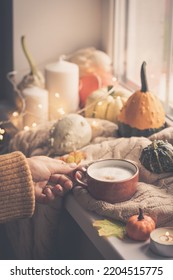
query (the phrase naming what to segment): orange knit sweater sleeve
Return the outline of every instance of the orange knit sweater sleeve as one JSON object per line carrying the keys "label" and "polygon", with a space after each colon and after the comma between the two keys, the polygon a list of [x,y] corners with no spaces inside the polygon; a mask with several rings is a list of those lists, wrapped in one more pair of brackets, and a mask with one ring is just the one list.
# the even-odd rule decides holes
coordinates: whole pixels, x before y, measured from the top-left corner
{"label": "orange knit sweater sleeve", "polygon": [[32,216],[35,208],[35,201],[34,186],[28,164],[26,158],[22,153],[17,151],[18,152],[14,152],[0,156],[0,223],[9,221],[13,219],[24,218]]}

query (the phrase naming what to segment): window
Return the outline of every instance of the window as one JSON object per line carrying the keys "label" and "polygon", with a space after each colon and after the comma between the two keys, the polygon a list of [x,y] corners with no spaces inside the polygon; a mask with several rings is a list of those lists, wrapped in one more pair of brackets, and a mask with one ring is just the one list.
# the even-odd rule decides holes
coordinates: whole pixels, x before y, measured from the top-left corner
{"label": "window", "polygon": [[4,1],[0,1],[0,37],[1,41],[0,46],[0,107],[2,104],[2,99],[11,103],[13,102],[12,97],[12,88],[7,79],[7,73],[13,70],[13,44],[12,31],[13,27],[12,25],[13,21],[12,6],[12,0],[8,0]]}
{"label": "window", "polygon": [[114,20],[113,24],[114,28],[113,45],[113,61],[115,72],[115,74],[120,82],[129,88],[135,90],[140,87],[140,68],[143,61],[146,61],[147,65],[147,74],[149,89],[161,99],[168,115],[173,116],[173,65],[172,54],[173,50],[172,41],[173,35],[172,31],[173,23],[173,0],[168,0],[112,0],[114,7]]}

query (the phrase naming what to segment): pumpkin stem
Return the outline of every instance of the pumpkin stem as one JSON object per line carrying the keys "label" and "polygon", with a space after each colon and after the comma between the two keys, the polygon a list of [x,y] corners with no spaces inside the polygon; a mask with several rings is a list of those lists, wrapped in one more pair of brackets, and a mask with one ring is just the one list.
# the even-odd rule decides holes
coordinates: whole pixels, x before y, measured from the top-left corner
{"label": "pumpkin stem", "polygon": [[138,221],[140,221],[144,219],[143,212],[141,208],[139,208],[139,212]]}
{"label": "pumpkin stem", "polygon": [[147,92],[148,90],[148,85],[146,75],[146,62],[143,62],[142,66],[141,67],[141,83],[142,87],[141,88],[141,92]]}
{"label": "pumpkin stem", "polygon": [[21,39],[21,43],[23,51],[29,64],[30,68],[30,74],[33,75],[38,75],[37,72],[38,72],[35,64],[32,58],[30,53],[29,53],[27,49],[25,40],[25,36],[22,36]]}

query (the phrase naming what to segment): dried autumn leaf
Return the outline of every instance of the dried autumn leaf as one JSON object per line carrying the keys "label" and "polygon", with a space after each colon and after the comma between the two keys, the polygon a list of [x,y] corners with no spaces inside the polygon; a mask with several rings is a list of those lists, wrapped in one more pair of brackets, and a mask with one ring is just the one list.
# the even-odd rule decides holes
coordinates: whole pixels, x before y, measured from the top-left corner
{"label": "dried autumn leaf", "polygon": [[120,222],[116,221],[117,222],[112,222],[106,219],[102,220],[97,220],[93,222],[93,226],[97,228],[99,236],[107,236],[105,237],[111,236],[115,236],[121,239],[123,239],[125,234],[125,225]]}
{"label": "dried autumn leaf", "polygon": [[65,156],[60,157],[60,159],[66,162],[67,163],[72,163],[76,162],[74,163],[79,164],[82,160],[86,159],[86,154],[84,152],[80,151],[76,151],[72,152]]}

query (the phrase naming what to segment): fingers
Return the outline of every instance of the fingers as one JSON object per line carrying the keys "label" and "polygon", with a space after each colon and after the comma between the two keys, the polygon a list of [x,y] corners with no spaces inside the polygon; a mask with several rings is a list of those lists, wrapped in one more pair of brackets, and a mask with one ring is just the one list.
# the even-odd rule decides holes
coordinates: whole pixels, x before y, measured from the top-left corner
{"label": "fingers", "polygon": [[72,181],[67,177],[65,175],[57,174],[56,175],[52,175],[48,183],[44,189],[43,190],[42,194],[44,194],[38,199],[42,202],[40,203],[46,203],[50,202],[56,198],[57,197],[63,197],[68,191],[72,189],[73,185]]}
{"label": "fingers", "polygon": [[83,175],[79,170],[75,172],[77,173],[75,174],[76,178],[81,179],[83,178]]}
{"label": "fingers", "polygon": [[47,201],[47,202],[52,201],[55,199],[55,196],[52,190],[51,186],[46,186],[46,188],[44,188],[43,193],[44,194],[45,194]]}
{"label": "fingers", "polygon": [[51,186],[46,186],[43,191],[39,198],[39,202],[42,203],[48,203],[52,201],[57,197],[62,197],[66,194],[67,190],[65,189],[60,185],[57,185],[53,187]]}
{"label": "fingers", "polygon": [[68,176],[73,182],[76,178],[76,174],[78,177],[79,172],[81,171],[85,172],[86,170],[86,168],[85,167],[81,165],[82,166],[78,165],[77,167],[70,171],[72,172],[68,173]]}
{"label": "fingers", "polygon": [[46,204],[50,202],[55,199],[55,195],[54,194],[51,190],[51,186],[49,186],[47,185],[44,189],[39,186],[38,187],[38,183],[37,185],[36,183],[35,192],[36,201],[40,203]]}
{"label": "fingers", "polygon": [[[76,182],[75,179],[75,173],[79,170],[83,170],[83,167],[76,167],[76,163],[71,165],[67,165],[61,166],[61,172],[57,174],[55,174],[55,173],[50,176],[48,181],[40,181],[36,183],[35,184],[35,194],[37,202],[42,203],[48,203],[55,199],[57,197],[61,197],[65,195],[66,193],[72,189]],[[77,176],[81,176],[78,173]]]}
{"label": "fingers", "polygon": [[52,175],[49,180],[49,182],[52,186],[53,184],[55,188],[56,185],[59,189],[60,187],[58,186],[62,186],[65,190],[69,190],[73,187],[73,183],[71,179],[70,180],[67,176],[60,174],[54,174],[56,175]]}
{"label": "fingers", "polygon": [[61,197],[65,195],[68,191],[72,189],[73,185],[72,181],[66,176],[61,174],[57,174],[51,176],[48,182],[43,182],[35,183],[35,193],[36,201],[40,203],[48,203],[55,199],[57,197]]}
{"label": "fingers", "polygon": [[56,198],[58,195],[59,197],[63,197],[68,191],[68,190],[63,188],[61,185],[57,185],[53,187],[52,190],[52,191]]}

